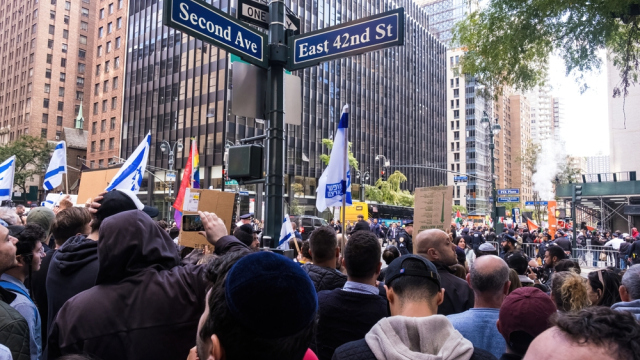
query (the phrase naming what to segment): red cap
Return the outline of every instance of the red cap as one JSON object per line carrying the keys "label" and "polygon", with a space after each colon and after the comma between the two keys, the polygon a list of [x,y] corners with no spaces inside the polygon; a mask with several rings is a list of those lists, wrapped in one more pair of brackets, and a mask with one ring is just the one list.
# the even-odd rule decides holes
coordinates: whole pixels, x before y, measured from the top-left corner
{"label": "red cap", "polygon": [[511,334],[516,331],[523,331],[535,338],[550,327],[549,319],[557,310],[556,306],[547,294],[535,287],[521,287],[510,293],[505,299],[500,309],[499,316],[500,332],[508,344],[509,340]]}

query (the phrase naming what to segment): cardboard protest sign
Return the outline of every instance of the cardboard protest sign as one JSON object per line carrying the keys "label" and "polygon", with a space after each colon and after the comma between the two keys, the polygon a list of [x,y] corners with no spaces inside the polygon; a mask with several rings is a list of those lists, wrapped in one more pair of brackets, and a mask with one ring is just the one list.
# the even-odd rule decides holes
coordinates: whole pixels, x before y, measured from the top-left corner
{"label": "cardboard protest sign", "polygon": [[205,237],[199,234],[201,224],[197,211],[205,211],[214,213],[223,220],[227,228],[229,234],[231,230],[231,224],[235,223],[236,204],[237,194],[212,190],[190,188],[185,193],[185,199],[182,225],[179,238],[179,245],[196,248],[202,248],[206,245],[209,245]]}
{"label": "cardboard protest sign", "polygon": [[96,170],[84,170],[82,173],[77,198],[83,205],[87,199],[96,197],[97,196],[106,189],[110,182],[119,171],[119,166],[114,168]]}
{"label": "cardboard protest sign", "polygon": [[414,238],[420,231],[431,229],[439,229],[446,232],[449,229],[451,222],[452,202],[453,186],[438,186],[436,187],[415,188],[415,195],[414,222],[414,229],[418,232],[414,232]]}

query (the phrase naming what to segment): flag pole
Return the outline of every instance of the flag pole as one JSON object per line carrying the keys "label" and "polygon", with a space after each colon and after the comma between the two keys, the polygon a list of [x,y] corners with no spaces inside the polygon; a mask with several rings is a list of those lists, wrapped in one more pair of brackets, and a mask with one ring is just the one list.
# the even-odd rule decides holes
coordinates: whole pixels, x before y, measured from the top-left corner
{"label": "flag pole", "polygon": [[[349,165],[348,162],[348,131],[349,127],[348,124],[345,130],[344,142],[345,142],[344,146],[343,161],[344,165],[343,176],[343,180],[344,186],[343,190],[341,216],[342,235],[343,237],[345,232],[346,226],[346,220],[345,222],[346,214],[346,207],[347,185],[348,187],[347,180],[347,174]],[[345,111],[348,114],[348,110],[348,105],[345,106]],[[344,249],[341,249],[341,252],[344,253]],[[348,116],[347,114],[347,120]]]}
{"label": "flag pole", "polygon": [[68,177],[68,173],[65,172],[64,174],[65,178],[65,182],[66,194],[69,194],[69,190]]}

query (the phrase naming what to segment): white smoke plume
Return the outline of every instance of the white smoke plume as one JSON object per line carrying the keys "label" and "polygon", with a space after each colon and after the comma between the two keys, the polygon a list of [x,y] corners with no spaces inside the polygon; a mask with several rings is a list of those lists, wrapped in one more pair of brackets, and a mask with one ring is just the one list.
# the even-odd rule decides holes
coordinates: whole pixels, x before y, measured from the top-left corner
{"label": "white smoke plume", "polygon": [[562,170],[561,164],[565,161],[566,157],[563,146],[551,140],[547,140],[541,144],[541,150],[538,156],[534,174],[532,175],[533,191],[537,191],[542,202],[552,200],[555,198],[553,185],[557,174],[559,174]]}

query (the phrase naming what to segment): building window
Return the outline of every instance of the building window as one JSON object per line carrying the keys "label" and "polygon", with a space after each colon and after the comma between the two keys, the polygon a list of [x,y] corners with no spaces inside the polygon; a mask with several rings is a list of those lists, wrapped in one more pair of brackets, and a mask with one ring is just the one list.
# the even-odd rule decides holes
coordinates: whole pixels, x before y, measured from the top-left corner
{"label": "building window", "polygon": [[116,23],[117,23],[116,25],[119,30],[122,26],[122,17],[118,17]]}
{"label": "building window", "polygon": [[50,84],[44,84],[44,93],[50,93]]}
{"label": "building window", "polygon": [[[97,142],[93,141],[91,143],[91,152],[95,152],[96,143]],[[93,167],[94,162],[92,160],[91,165],[92,169]],[[94,133],[95,135],[95,132]]]}
{"label": "building window", "polygon": [[59,96],[62,97],[63,97],[65,92],[65,88],[63,87],[59,87]]}
{"label": "building window", "polygon": [[111,104],[111,109],[114,110],[117,108],[117,97],[113,97],[112,100]]}
{"label": "building window", "polygon": [[104,19],[105,12],[103,7],[102,9],[100,9],[99,13],[99,17],[100,19]]}
{"label": "building window", "polygon": [[93,121],[95,122],[92,122],[92,134],[96,134],[97,132],[97,121]]}
{"label": "building window", "polygon": [[108,73],[110,70],[110,61],[106,61],[105,64],[105,73]]}
{"label": "building window", "polygon": [[84,78],[79,76],[77,78],[77,85],[79,86],[83,86],[84,84]]}
{"label": "building window", "polygon": [[104,120],[101,120],[101,132],[105,132],[106,130],[106,119],[102,119]]}
{"label": "building window", "polygon": [[[52,54],[47,54],[46,61],[47,64],[52,64]],[[32,58],[33,58],[32,54],[31,57]],[[32,62],[31,60],[30,62]]]}
{"label": "building window", "polygon": [[108,101],[107,100],[103,100],[102,103],[102,113],[107,112],[108,105]]}
{"label": "building window", "polygon": [[103,56],[102,55],[102,45],[101,45],[97,47],[97,57]]}
{"label": "building window", "polygon": [[98,30],[98,34],[99,38],[102,38],[103,36],[103,29],[104,31],[103,27],[100,27]]}
{"label": "building window", "polygon": [[100,75],[101,65],[99,64],[97,65],[96,66],[96,71],[95,75]]}
{"label": "building window", "polygon": [[85,45],[87,44],[87,37],[83,35],[80,35],[79,39],[79,43]]}
{"label": "building window", "polygon": [[49,38],[48,43],[47,45],[48,49],[53,49],[53,43],[54,43],[52,39],[50,39]]}
{"label": "building window", "polygon": [[67,44],[64,44],[63,42],[62,47],[62,52],[65,53],[69,50],[68,49]]}
{"label": "building window", "polygon": [[114,117],[113,116],[110,120],[110,130],[114,130],[115,128],[116,122],[116,118]]}
{"label": "building window", "polygon": [[64,15],[64,22],[65,24],[69,24],[69,21],[70,19],[68,15]]}
{"label": "building window", "polygon": [[99,95],[99,91],[100,85],[99,83],[97,84],[95,84],[94,89],[94,95]]}
{"label": "building window", "polygon": [[47,137],[47,130],[48,129],[44,128],[42,129],[41,130],[41,138],[46,139]]}
{"label": "building window", "polygon": [[62,126],[63,124],[63,117],[61,116],[57,116],[57,118],[56,122],[57,126]]}
{"label": "building window", "polygon": [[81,20],[80,29],[84,31],[88,31],[88,23],[83,21],[82,22]]}
{"label": "building window", "polygon": [[109,14],[112,14],[114,10],[114,6],[112,2],[110,5],[109,3]]}
{"label": "building window", "polygon": [[93,114],[96,115],[98,114],[98,104],[96,101],[93,106]]}
{"label": "building window", "polygon": [[61,72],[60,75],[60,81],[64,82],[66,78],[66,74]]}
{"label": "building window", "polygon": [[51,77],[51,69],[46,69],[45,72],[45,77],[50,79]]}
{"label": "building window", "polygon": [[454,110],[454,119],[459,119],[460,117],[459,110]]}
{"label": "building window", "polygon": [[80,49],[79,48],[79,52],[78,56],[81,60],[82,59],[86,58],[86,50]]}
{"label": "building window", "polygon": [[117,37],[115,41],[116,41],[116,49],[119,49],[121,45],[121,38],[119,37]]}
{"label": "building window", "polygon": [[112,32],[112,22],[109,22],[107,25],[107,34],[111,34]]}
{"label": "building window", "polygon": [[29,77],[32,77],[33,75],[33,68],[30,68],[29,71]]}
{"label": "building window", "polygon": [[61,67],[66,67],[66,60],[67,60],[66,58],[62,58],[61,61]]}
{"label": "building window", "polygon": [[112,45],[111,41],[108,41],[106,45],[106,52],[109,53],[111,52]]}
{"label": "building window", "polygon": [[76,91],[76,100],[83,100],[84,95],[82,94],[85,94],[81,91]]}
{"label": "building window", "polygon": [[114,60],[114,69],[119,69],[120,65],[120,58],[118,57],[117,56]]}
{"label": "building window", "polygon": [[[104,167],[104,159],[99,159],[98,162],[98,168],[100,168]],[[104,142],[104,140],[101,140],[101,146],[103,145],[102,142]]]}
{"label": "building window", "polygon": [[49,25],[49,28],[48,33],[52,35],[56,34],[55,33],[55,26],[53,25]]}
{"label": "building window", "polygon": [[78,67],[77,68],[79,73],[84,73],[85,71],[85,64],[81,63],[78,63]]}
{"label": "building window", "polygon": [[42,123],[48,123],[48,114],[43,114],[42,117]]}
{"label": "building window", "polygon": [[118,77],[114,77],[113,79],[113,83],[112,88],[113,90],[118,89],[118,82],[119,78]]}
{"label": "building window", "polygon": [[118,0],[118,9],[122,9],[123,7],[123,0]]}
{"label": "building window", "polygon": [[106,140],[102,139],[100,141],[100,151],[104,151],[105,149],[105,141]]}
{"label": "building window", "polygon": [[82,8],[81,11],[82,16],[87,17],[89,17],[89,9],[85,8]]}
{"label": "building window", "polygon": [[113,150],[114,148],[115,140],[114,138],[110,138],[109,141],[109,150]]}
{"label": "building window", "polygon": [[63,30],[63,38],[68,39],[69,35],[69,34],[68,30],[64,29]]}
{"label": "building window", "polygon": [[109,91],[109,82],[107,79],[105,82],[104,80],[103,87],[103,92],[105,92],[105,93]]}
{"label": "building window", "polygon": [[58,111],[63,111],[64,109],[64,102],[59,101],[58,104]]}
{"label": "building window", "polygon": [[48,98],[44,98],[43,101],[43,108],[48,108],[49,106],[49,100]]}
{"label": "building window", "polygon": [[[65,10],[70,10],[71,6],[71,3],[69,1],[65,1]],[[83,7],[83,16],[84,14],[84,10],[85,10]],[[87,15],[84,16],[88,16],[88,9],[87,11]]]}

